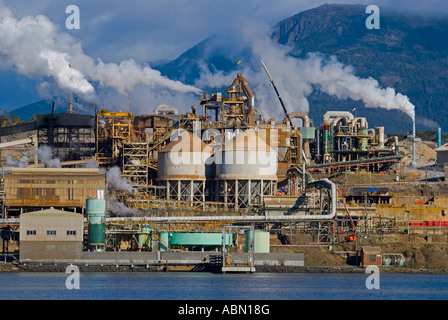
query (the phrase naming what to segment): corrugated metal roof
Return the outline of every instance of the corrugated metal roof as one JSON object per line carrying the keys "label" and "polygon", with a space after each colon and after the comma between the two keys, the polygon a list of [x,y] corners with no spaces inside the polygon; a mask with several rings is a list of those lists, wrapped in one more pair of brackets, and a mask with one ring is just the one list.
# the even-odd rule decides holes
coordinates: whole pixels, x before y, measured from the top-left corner
{"label": "corrugated metal roof", "polygon": [[99,168],[32,168],[28,167],[24,168],[14,167],[11,170],[12,174],[66,174],[71,175],[75,174],[86,175],[99,175],[100,173]]}
{"label": "corrugated metal roof", "polygon": [[362,251],[365,252],[381,252],[381,247],[377,246],[362,246]]}
{"label": "corrugated metal roof", "polygon": [[439,148],[435,149],[436,152],[443,151],[448,151],[448,143],[447,143],[443,145]]}
{"label": "corrugated metal roof", "polygon": [[52,208],[48,209],[42,210],[37,211],[29,212],[21,214],[21,216],[63,216],[67,217],[72,216],[79,216],[83,217],[80,214],[68,211],[64,211]]}

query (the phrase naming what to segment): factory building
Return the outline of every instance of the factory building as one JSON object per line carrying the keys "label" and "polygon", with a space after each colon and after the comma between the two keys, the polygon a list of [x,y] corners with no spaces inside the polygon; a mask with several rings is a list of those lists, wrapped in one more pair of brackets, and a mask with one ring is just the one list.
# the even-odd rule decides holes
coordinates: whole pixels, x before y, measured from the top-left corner
{"label": "factory building", "polygon": [[69,261],[75,259],[80,259],[83,247],[83,216],[76,213],[58,210],[52,208],[44,210],[31,212],[20,215],[20,260],[25,261],[29,260],[36,261]]}
{"label": "factory building", "polygon": [[445,144],[436,149],[437,155],[437,163],[440,164],[448,163],[448,144]]}
{"label": "factory building", "polygon": [[[330,111],[325,113],[320,124],[313,122],[306,112],[297,111],[286,114],[284,120],[264,119],[257,112],[255,96],[245,78],[239,73],[227,91],[227,97],[219,92],[207,97],[206,92],[198,103],[204,108],[201,115],[196,105],[183,115],[173,106],[161,105],[151,114],[135,115],[130,112],[113,112],[103,109],[94,116],[69,113],[40,115],[34,125],[20,126],[20,133],[33,128],[38,139],[27,139],[26,147],[36,149],[42,145],[51,146],[55,157],[60,158],[62,168],[45,168],[37,161],[25,168],[5,167],[0,193],[4,218],[20,216],[21,259],[37,259],[39,250],[47,259],[54,259],[57,251],[64,257],[77,258],[83,242],[87,251],[121,250],[125,238],[130,244],[127,249],[146,250],[167,250],[174,246],[191,250],[220,248],[221,243],[221,227],[232,220],[182,223],[173,219],[177,216],[184,218],[205,216],[248,217],[285,215],[289,218],[299,214],[304,221],[284,224],[281,220],[272,223],[262,222],[256,233],[255,250],[261,253],[270,253],[269,228],[275,225],[281,233],[284,226],[293,231],[301,226],[307,230],[302,232],[323,241],[334,241],[337,194],[327,183],[317,183],[307,191],[306,186],[314,183],[312,175],[326,175],[343,171],[362,172],[373,172],[387,169],[400,160],[397,137],[386,138],[383,127],[369,128],[367,119],[345,111]],[[131,188],[111,190],[106,183],[106,171],[118,166],[122,177]],[[147,216],[155,220],[134,223],[125,220],[107,223],[112,216],[135,218]],[[93,157],[100,168],[73,168]],[[83,232],[76,223],[84,216],[88,224],[86,238],[82,239]],[[358,204],[364,199],[355,193],[349,200]],[[111,201],[118,201],[118,211],[112,211]],[[2,128],[1,132],[14,132],[13,128]],[[99,197],[97,190],[104,190],[106,194]],[[271,205],[271,212],[267,213],[266,202]],[[380,197],[386,202],[386,195]]]}
{"label": "factory building", "polygon": [[4,176],[2,185],[4,198],[2,204],[4,208],[4,217],[12,216],[16,216],[24,212],[37,210],[52,207],[74,212],[83,213],[85,205],[86,199],[96,197],[96,193],[98,189],[105,190],[105,173],[100,173],[100,169],[78,168],[14,168],[4,171]]}
{"label": "factory building", "polygon": [[345,111],[329,111],[324,114],[322,125],[319,127],[316,139],[316,153],[314,157],[316,165],[311,167],[315,169],[324,168],[337,169],[341,167],[351,168],[362,168],[371,171],[377,171],[384,170],[392,164],[398,162],[401,158],[398,152],[398,139],[395,137],[385,139],[384,127],[378,127],[369,130],[366,118],[362,117],[354,117],[352,113]]}

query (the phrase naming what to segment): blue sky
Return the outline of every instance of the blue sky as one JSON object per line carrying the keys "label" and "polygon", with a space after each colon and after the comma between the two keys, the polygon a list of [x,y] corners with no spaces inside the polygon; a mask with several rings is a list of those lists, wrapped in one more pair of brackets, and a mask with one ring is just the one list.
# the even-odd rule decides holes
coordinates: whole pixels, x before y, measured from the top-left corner
{"label": "blue sky", "polygon": [[[125,60],[132,59],[138,64],[162,60],[168,61],[176,58],[185,51],[212,34],[226,30],[238,31],[239,25],[247,23],[262,23],[270,26],[301,11],[315,7],[331,1],[307,0],[303,1],[295,0],[172,0],[45,0],[26,1],[22,0],[3,0],[4,5],[11,10],[15,18],[19,20],[26,16],[45,15],[58,29],[58,33],[67,35],[82,47],[82,53],[95,61],[100,58],[103,63],[119,63]],[[19,75],[14,68],[0,52],[0,108],[10,110],[38,100],[42,97],[42,76]],[[445,0],[425,1],[421,3],[416,1],[398,0],[367,1],[362,0],[332,1],[334,3],[391,5],[405,12],[417,12],[425,14],[446,14],[448,10]],[[68,16],[65,12],[66,6],[76,4],[80,10],[80,30],[69,30],[65,28],[65,21]]]}

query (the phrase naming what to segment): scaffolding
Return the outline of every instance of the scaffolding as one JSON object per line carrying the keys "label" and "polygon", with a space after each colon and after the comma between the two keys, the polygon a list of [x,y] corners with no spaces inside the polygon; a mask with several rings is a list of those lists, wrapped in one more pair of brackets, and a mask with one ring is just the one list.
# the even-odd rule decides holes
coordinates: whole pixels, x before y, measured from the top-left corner
{"label": "scaffolding", "polygon": [[103,110],[97,114],[96,121],[96,153],[97,161],[99,165],[109,166],[118,165],[124,142],[130,142],[133,140],[132,136],[133,132],[132,127],[134,116],[132,113],[118,112],[107,112],[107,110]]}
{"label": "scaffolding", "polygon": [[61,113],[53,114],[38,115],[37,120],[37,145],[41,146],[46,145],[52,148],[54,156],[62,161],[66,161],[83,160],[91,158],[95,151],[95,136],[92,116],[79,114]]}
{"label": "scaffolding", "polygon": [[122,170],[122,175],[128,179],[133,185],[138,186],[148,186],[148,144],[145,142],[123,142]]}

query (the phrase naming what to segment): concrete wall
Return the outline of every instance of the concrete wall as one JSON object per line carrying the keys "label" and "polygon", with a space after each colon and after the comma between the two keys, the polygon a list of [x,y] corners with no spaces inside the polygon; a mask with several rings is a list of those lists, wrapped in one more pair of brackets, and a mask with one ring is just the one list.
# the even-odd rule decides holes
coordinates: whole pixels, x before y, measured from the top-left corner
{"label": "concrete wall", "polygon": [[437,151],[437,163],[441,164],[447,162],[448,162],[448,150],[444,151]]}
{"label": "concrete wall", "polygon": [[[41,213],[37,212],[21,214],[20,219],[20,242],[29,241],[41,241],[56,242],[60,241],[75,242],[83,242],[83,215],[59,211],[61,213],[44,213],[48,211],[45,210]],[[47,235],[47,231],[55,231],[56,234]],[[67,235],[67,231],[75,231],[71,232]]]}
{"label": "concrete wall", "polygon": [[[145,264],[151,265],[157,261],[157,252],[83,252],[80,261],[71,260],[74,263],[106,264],[114,265]],[[209,255],[220,255],[222,252],[208,251],[203,252],[160,252],[160,259],[163,264],[193,265],[208,261]],[[254,253],[255,265],[268,265],[273,266],[277,265],[290,266],[304,266],[304,253]],[[233,263],[245,263],[249,258],[249,253],[232,253],[228,256]]]}
{"label": "concrete wall", "polygon": [[27,261],[40,262],[50,262],[69,261],[79,259],[81,259],[82,251],[82,242],[70,242],[62,241],[58,242],[50,241],[21,241],[20,246],[19,259],[23,262]]}

